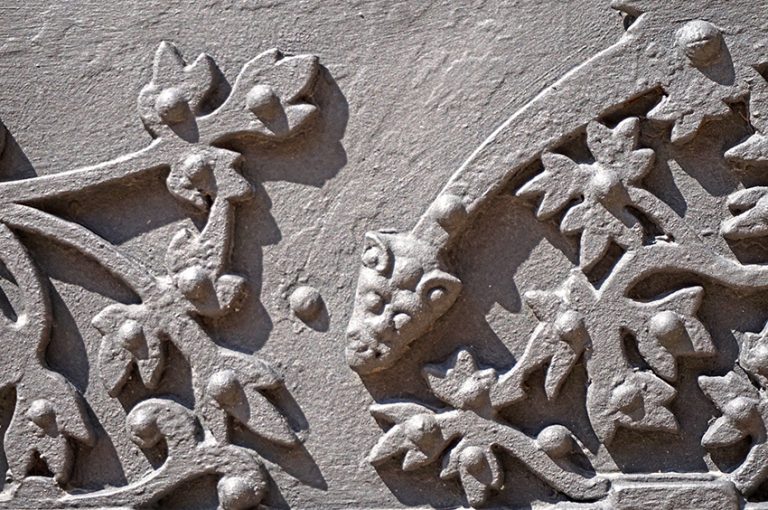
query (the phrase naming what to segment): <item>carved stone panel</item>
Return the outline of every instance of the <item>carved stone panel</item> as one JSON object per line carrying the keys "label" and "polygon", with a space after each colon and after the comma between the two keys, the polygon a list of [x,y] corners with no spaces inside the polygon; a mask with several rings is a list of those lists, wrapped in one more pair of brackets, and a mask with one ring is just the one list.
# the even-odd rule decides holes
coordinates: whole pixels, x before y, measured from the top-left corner
{"label": "carved stone panel", "polygon": [[459,507],[597,509],[768,509],[768,6],[761,2],[658,0],[400,3],[386,2],[213,2],[125,4],[12,5],[0,12],[4,94],[0,98],[0,473],[0,508],[92,508],[183,509]]}

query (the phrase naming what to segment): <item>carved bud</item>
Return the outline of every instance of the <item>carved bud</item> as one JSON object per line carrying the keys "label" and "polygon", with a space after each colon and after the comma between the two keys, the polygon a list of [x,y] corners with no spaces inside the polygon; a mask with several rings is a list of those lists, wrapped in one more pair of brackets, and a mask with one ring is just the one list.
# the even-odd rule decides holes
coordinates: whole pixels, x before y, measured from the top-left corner
{"label": "carved bud", "polygon": [[719,59],[723,51],[724,42],[720,30],[711,23],[700,20],[695,20],[687,23],[677,32],[677,44],[684,53],[695,66],[706,66],[711,64]]}

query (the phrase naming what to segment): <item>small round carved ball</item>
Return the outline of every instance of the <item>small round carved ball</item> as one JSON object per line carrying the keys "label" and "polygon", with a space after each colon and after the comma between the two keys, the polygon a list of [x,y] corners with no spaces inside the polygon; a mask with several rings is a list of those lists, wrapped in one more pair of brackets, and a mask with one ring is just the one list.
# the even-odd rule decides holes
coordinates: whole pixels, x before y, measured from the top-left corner
{"label": "small round carved ball", "polygon": [[152,410],[144,408],[139,408],[134,410],[128,415],[126,425],[131,440],[141,448],[151,448],[158,444],[162,438],[155,414]]}
{"label": "small round carved ball", "polygon": [[699,66],[705,66],[713,63],[718,60],[722,53],[724,44],[720,30],[711,23],[701,20],[695,20],[687,23],[677,32],[677,44],[693,64]]}
{"label": "small round carved ball", "polygon": [[559,315],[556,319],[554,325],[561,336],[566,339],[574,339],[578,334],[584,330],[584,319],[582,314],[572,310],[567,310]]}
{"label": "small round carved ball", "polygon": [[266,85],[254,85],[246,95],[246,107],[255,115],[260,118],[270,118],[279,112],[281,106],[279,98],[271,87]]}
{"label": "small round carved ball", "polygon": [[201,267],[196,265],[185,269],[178,274],[176,280],[177,286],[184,296],[190,299],[197,299],[202,298],[205,294],[206,288],[209,284],[209,278],[207,272]]}
{"label": "small round carved ball", "polygon": [[458,227],[463,223],[467,216],[467,212],[461,198],[452,194],[441,194],[431,207],[430,214],[442,227],[449,231]]}
{"label": "small round carved ball", "polygon": [[469,471],[475,473],[479,472],[483,468],[486,461],[486,453],[484,449],[478,446],[468,446],[461,451],[459,455],[459,462]]}
{"label": "small round carved ball", "polygon": [[540,449],[546,453],[551,457],[556,458],[562,458],[573,451],[573,440],[570,431],[565,427],[561,425],[552,425],[545,428],[538,434],[536,442]]}
{"label": "small round carved ball", "polygon": [[755,402],[744,397],[737,397],[726,404],[723,409],[723,414],[727,416],[738,423],[744,423],[750,420],[754,413],[756,408],[755,406]]}
{"label": "small round carved ball", "polygon": [[164,122],[168,124],[176,124],[186,120],[190,112],[189,105],[185,96],[182,90],[176,87],[170,87],[162,90],[158,95],[155,101],[155,110]]}
{"label": "small round carved ball", "polygon": [[437,432],[439,428],[436,420],[433,415],[425,414],[421,414],[413,417],[406,421],[403,426],[406,437],[417,444],[427,436],[431,435]]}
{"label": "small round carved ball", "polygon": [[615,193],[615,192],[621,185],[621,181],[617,172],[608,168],[600,167],[591,178],[590,183],[590,188],[598,199],[605,200]]}
{"label": "small round carved ball", "polygon": [[220,507],[224,510],[248,510],[254,508],[260,503],[266,491],[266,484],[263,479],[256,480],[243,477],[236,477],[227,476],[218,481],[217,488]]}
{"label": "small round carved ball", "polygon": [[683,336],[685,328],[682,318],[674,312],[670,311],[663,311],[654,315],[649,322],[649,332],[654,336],[659,339],[667,342],[677,340]]}
{"label": "small round carved ball", "polygon": [[117,336],[122,347],[130,351],[134,351],[140,348],[144,342],[144,335],[141,323],[133,319],[126,319],[120,326],[117,331]]}
{"label": "small round carved ball", "polygon": [[626,412],[638,408],[642,403],[642,398],[639,387],[636,383],[630,382],[625,382],[612,390],[611,401],[618,409]]}
{"label": "small round carved ball", "polygon": [[752,366],[764,375],[768,372],[768,345],[764,344],[755,346],[747,352],[743,353],[743,356],[747,358],[747,363]]}
{"label": "small round carved ball", "polygon": [[42,429],[48,428],[56,423],[56,413],[54,404],[46,399],[37,399],[31,403],[26,415],[33,423]]}
{"label": "small round carved ball", "polygon": [[308,322],[317,318],[322,310],[323,306],[323,300],[318,290],[310,286],[300,286],[293,291],[289,298],[289,303],[292,310],[296,316],[304,322]]}
{"label": "small round carved ball", "polygon": [[221,370],[212,375],[206,388],[207,394],[222,405],[235,405],[239,397],[240,383],[234,371],[230,370]]}

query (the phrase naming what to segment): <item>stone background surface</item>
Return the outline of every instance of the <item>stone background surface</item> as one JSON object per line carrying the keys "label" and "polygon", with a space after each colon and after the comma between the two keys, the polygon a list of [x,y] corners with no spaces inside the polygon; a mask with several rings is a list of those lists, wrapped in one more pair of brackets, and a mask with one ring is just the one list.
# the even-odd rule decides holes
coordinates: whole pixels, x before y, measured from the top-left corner
{"label": "stone background surface", "polygon": [[[339,86],[331,110],[331,127],[344,135],[340,144],[308,146],[288,168],[263,168],[253,177],[266,191],[240,213],[234,260],[237,269],[261,284],[239,317],[228,320],[219,341],[279,364],[306,425],[304,457],[280,459],[274,476],[286,504],[300,508],[328,506],[382,507],[456,501],[456,490],[444,494],[407,478],[383,481],[364,459],[381,432],[367,409],[373,398],[343,359],[344,333],[351,307],[363,232],[383,226],[409,228],[447,178],[489,133],[530,97],[621,35],[621,17],[600,1],[412,2],[223,1],[187,2],[5,2],[0,8],[0,111],[4,122],[27,158],[5,166],[19,176],[54,173],[102,161],[146,146],[148,138],[137,116],[135,98],[150,75],[153,52],[160,40],[174,41],[189,59],[203,51],[213,56],[230,82],[244,61],[275,45],[288,52],[317,54]],[[38,249],[60,297],[54,304],[70,318],[57,328],[47,354],[50,364],[72,379],[101,414],[99,420],[114,442],[95,449],[78,474],[94,488],[133,479],[149,465],[122,432],[124,410],[101,392],[93,366],[99,339],[88,320],[105,301],[90,291],[111,283],[94,267],[49,245]],[[131,253],[160,265],[163,246],[181,217],[159,182],[150,187],[113,190],[69,204],[90,227]],[[327,330],[312,331],[291,315],[286,296],[301,281],[319,288],[327,307]],[[386,380],[375,380],[379,392],[386,391]]]}
{"label": "stone background surface", "polygon": [[[374,402],[407,397],[438,405],[419,372],[425,363],[442,362],[460,345],[473,345],[483,366],[510,367],[519,359],[537,319],[522,305],[522,290],[556,287],[577,263],[578,246],[551,227],[536,221],[529,207],[508,195],[492,199],[455,252],[465,292],[435,331],[419,340],[394,369],[361,378],[347,366],[344,350],[365,232],[389,227],[407,232],[460,164],[508,117],[571,69],[617,41],[624,33],[622,18],[605,0],[406,1],[201,1],[131,2],[75,1],[63,3],[6,1],[0,8],[0,118],[14,138],[0,163],[0,181],[57,173],[97,163],[144,148],[150,140],[137,114],[136,97],[151,77],[153,54],[161,40],[174,42],[189,61],[202,51],[212,56],[231,85],[244,63],[268,48],[318,55],[324,68],[321,88],[322,129],[284,148],[268,149],[244,174],[256,186],[257,199],[238,207],[232,270],[247,277],[251,292],[240,312],[209,322],[219,345],[258,355],[280,369],[289,393],[281,403],[304,445],[293,452],[251,437],[244,439],[266,458],[274,481],[266,503],[281,508],[385,508],[417,505],[456,506],[466,502],[457,483],[439,481],[436,467],[411,473],[372,467],[365,458],[383,432],[367,408]],[[96,367],[101,335],[89,324],[93,316],[113,300],[131,300],[125,288],[94,263],[52,243],[30,236],[21,238],[52,283],[55,324],[45,358],[52,368],[66,376],[85,396],[99,425],[97,446],[79,454],[74,477],[75,485],[94,490],[133,482],[153,466],[125,434],[125,413],[147,394],[134,383],[118,400],[105,395]],[[695,375],[705,370],[725,372],[738,354],[732,331],[759,331],[764,323],[764,295],[744,296],[711,283],[706,290],[719,297],[705,304],[699,315],[713,330],[720,356],[715,361],[686,364],[676,408],[684,433],[658,440],[625,432],[621,450],[598,454],[597,470],[639,472],[656,469],[705,471],[715,468],[699,442],[715,409],[697,388]],[[159,178],[107,186],[38,206],[84,225],[161,273],[168,242],[181,225],[194,225]],[[644,184],[701,232],[718,230],[727,198],[740,185],[722,161],[722,150],[748,136],[741,118],[735,113],[704,127],[694,145],[674,155],[681,164],[650,176]],[[580,391],[586,383],[583,370],[569,378],[563,397],[550,407],[540,390],[509,412],[524,432],[533,436],[552,415],[589,429]],[[505,491],[491,501],[526,507],[532,501],[555,501],[559,497],[520,463],[509,460]],[[318,320],[307,326],[290,310],[289,295],[303,284],[318,289],[325,305]],[[215,481],[203,480],[166,499],[164,508],[215,507]],[[162,390],[190,407],[189,366],[173,352]],[[704,240],[718,253],[729,255],[731,248],[719,236]],[[727,2],[734,13],[755,12],[752,3]],[[7,424],[10,409],[0,404],[0,433]],[[760,259],[766,248],[749,245],[744,253]],[[657,289],[652,282],[645,291],[650,297]]]}

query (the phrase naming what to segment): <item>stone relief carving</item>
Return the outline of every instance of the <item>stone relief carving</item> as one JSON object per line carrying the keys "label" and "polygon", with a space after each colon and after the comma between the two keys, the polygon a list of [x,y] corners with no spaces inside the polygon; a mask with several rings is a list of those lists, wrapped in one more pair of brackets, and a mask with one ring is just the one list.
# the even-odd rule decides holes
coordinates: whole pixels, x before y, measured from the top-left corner
{"label": "stone relief carving", "polygon": [[[766,329],[724,331],[711,310],[719,306],[727,315],[727,299],[746,300],[766,290],[768,275],[759,247],[768,233],[765,168],[768,157],[764,108],[768,99],[768,46],[763,19],[742,19],[737,27],[722,20],[723,6],[713,2],[614,0],[611,5],[625,16],[625,37],[548,87],[497,129],[451,178],[410,232],[383,231],[366,234],[356,298],[348,329],[347,362],[365,381],[380,377],[408,359],[415,345],[444,352],[443,342],[461,345],[445,363],[423,365],[424,400],[405,398],[395,379],[386,382],[395,398],[383,398],[369,410],[386,430],[368,458],[383,475],[396,468],[458,481],[469,506],[508,505],[510,457],[554,490],[551,502],[590,501],[588,508],[670,508],[736,508],[767,500],[760,486],[767,478],[765,387],[768,375]],[[474,338],[460,338],[462,322],[473,320],[467,292],[485,292],[480,285],[469,285],[472,253],[484,242],[501,242],[499,233],[482,234],[500,221],[504,205],[530,211],[549,241],[570,260],[571,270],[558,282],[532,268],[520,312],[531,319],[504,331],[528,340],[509,366],[491,358],[478,362]],[[727,196],[727,211],[687,211],[671,176],[698,164],[721,168],[739,182]],[[668,456],[622,462],[622,433],[640,447],[685,439],[696,433],[703,460],[695,469],[675,465]],[[561,410],[531,424],[524,416],[531,406]],[[719,231],[704,228],[696,215],[719,214]],[[684,408],[690,403],[702,409],[695,423]],[[565,401],[560,396],[569,384],[573,386]],[[667,443],[666,453],[682,447]],[[737,345],[728,351],[728,336]],[[725,450],[734,458],[721,461]]]}
{"label": "stone relief carving", "polygon": [[[245,64],[230,91],[212,58],[204,53],[189,65],[173,44],[162,42],[156,52],[151,81],[139,92],[139,116],[154,140],[144,149],[91,167],[0,184],[0,251],[6,277],[19,292],[5,312],[0,388],[12,394],[13,412],[3,439],[8,469],[0,507],[75,507],[110,506],[151,507],[190,482],[208,475],[215,476],[220,509],[256,508],[269,490],[269,477],[260,453],[234,439],[235,431],[247,431],[285,449],[301,449],[301,441],[275,395],[287,391],[277,367],[253,354],[241,353],[215,343],[215,320],[239,312],[250,283],[232,269],[233,232],[239,205],[254,198],[254,189],[241,170],[266,145],[284,144],[293,137],[319,127],[322,99],[314,96],[324,71],[312,55],[288,56],[273,48]],[[105,392],[125,408],[125,432],[133,443],[153,459],[154,470],[123,486],[91,490],[72,481],[80,452],[96,445],[98,409],[92,409],[75,386],[47,364],[46,351],[54,321],[48,281],[25,246],[27,237],[45,238],[100,266],[129,289],[136,299],[108,305],[92,318],[92,326],[102,335],[97,370]],[[158,175],[164,176],[170,200],[177,200],[200,228],[182,227],[172,237],[165,253],[165,271],[158,272],[83,225],[54,213],[56,203],[101,186],[126,185]],[[185,376],[172,352],[179,353],[188,367],[193,404],[183,405],[167,381]],[[2,143],[9,136],[3,128]]]}

